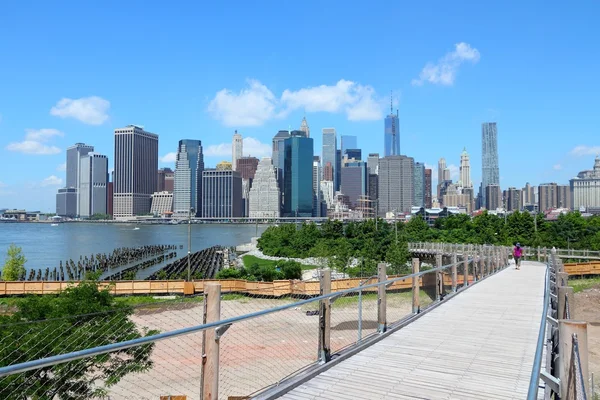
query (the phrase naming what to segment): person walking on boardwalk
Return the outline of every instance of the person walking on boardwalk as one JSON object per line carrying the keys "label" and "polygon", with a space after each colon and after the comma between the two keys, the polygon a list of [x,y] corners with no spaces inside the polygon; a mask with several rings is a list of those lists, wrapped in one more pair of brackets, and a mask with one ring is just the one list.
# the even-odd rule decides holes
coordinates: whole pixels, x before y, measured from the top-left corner
{"label": "person walking on boardwalk", "polygon": [[517,271],[520,268],[521,259],[523,255],[523,250],[520,245],[520,243],[517,243],[514,248],[513,251],[513,255],[515,262]]}

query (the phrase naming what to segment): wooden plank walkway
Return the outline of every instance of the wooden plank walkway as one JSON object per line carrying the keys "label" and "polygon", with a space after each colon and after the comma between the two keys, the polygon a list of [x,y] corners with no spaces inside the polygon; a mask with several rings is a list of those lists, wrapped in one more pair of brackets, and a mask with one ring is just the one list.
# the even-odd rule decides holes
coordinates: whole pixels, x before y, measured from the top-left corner
{"label": "wooden plank walkway", "polygon": [[472,287],[395,333],[280,397],[287,400],[334,399],[526,399],[543,305],[545,265],[535,262],[524,262],[520,271],[512,266]]}

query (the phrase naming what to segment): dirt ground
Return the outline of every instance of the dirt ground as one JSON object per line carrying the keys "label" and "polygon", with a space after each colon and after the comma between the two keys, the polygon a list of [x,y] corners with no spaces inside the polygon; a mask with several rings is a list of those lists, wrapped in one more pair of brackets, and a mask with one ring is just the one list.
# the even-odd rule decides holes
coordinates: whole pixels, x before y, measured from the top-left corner
{"label": "dirt ground", "polygon": [[588,321],[588,341],[589,363],[589,371],[594,374],[595,389],[595,393],[600,393],[600,285],[575,294],[575,315],[576,319]]}
{"label": "dirt ground", "polygon": [[[307,315],[307,311],[317,310],[317,302],[233,324],[220,340],[219,399],[225,399],[229,396],[245,396],[276,383],[293,373],[317,361],[318,347],[318,315]],[[168,395],[186,395],[190,398],[199,398],[201,383],[202,333],[194,333],[158,342],[152,354],[153,366],[150,370],[142,373],[130,373],[118,384],[108,389],[108,399],[155,399]],[[138,326],[158,329],[163,332],[201,324],[203,304],[187,304],[183,307],[136,313],[133,318]],[[339,299],[333,304],[331,322],[331,349],[333,353],[356,342],[358,338],[358,300],[356,296]],[[286,304],[292,300],[242,298],[221,302],[221,314],[224,319]],[[411,293],[390,293],[387,300],[388,322],[395,322],[412,312]],[[363,297],[362,318],[362,329],[363,337],[375,332],[377,327],[377,304],[376,295]]]}

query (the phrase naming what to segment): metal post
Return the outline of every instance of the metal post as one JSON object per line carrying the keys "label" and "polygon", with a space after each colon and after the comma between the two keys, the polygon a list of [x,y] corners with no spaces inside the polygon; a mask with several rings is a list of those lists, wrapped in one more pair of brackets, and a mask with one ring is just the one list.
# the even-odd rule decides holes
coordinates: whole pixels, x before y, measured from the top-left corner
{"label": "metal post", "polygon": [[[573,317],[574,305],[574,292],[572,287],[558,286],[557,296],[558,298],[558,304],[557,308],[558,314],[558,319],[569,319],[571,320],[576,319]],[[565,308],[568,301],[569,305],[569,313],[571,314],[569,318],[565,317]]]}
{"label": "metal post", "polygon": [[[415,314],[420,312],[420,287],[419,283],[420,277],[412,277],[412,310]],[[412,258],[412,273],[415,274],[420,272],[420,262],[419,258]]]}
{"label": "metal post", "polygon": [[[205,351],[203,355],[202,370],[202,399],[206,400],[219,398],[218,390],[219,374],[219,339],[217,335],[216,329],[209,329],[203,332],[203,346]],[[208,323],[215,322],[220,320],[221,285],[216,282],[205,283],[204,289],[205,297],[206,321]]]}
{"label": "metal post", "polygon": [[378,263],[378,281],[381,285],[378,285],[378,331],[380,334],[386,332],[386,289],[385,285],[381,283],[386,281],[386,265],[383,263]]}
{"label": "metal post", "polygon": [[[443,294],[443,275],[442,271],[438,271],[437,273],[436,271],[436,300],[438,301],[442,298]],[[442,254],[438,254],[437,256],[436,254],[436,267],[441,267],[443,264],[443,258]]]}
{"label": "metal post", "polygon": [[540,246],[538,246],[537,253],[537,261],[540,262],[541,260],[541,250]]}
{"label": "metal post", "polygon": [[484,261],[482,256],[480,252],[478,255],[478,265],[480,276],[483,279],[485,275],[484,266]]}
{"label": "metal post", "polygon": [[[319,309],[319,363],[327,363],[330,359],[330,339],[331,317],[331,303],[329,299],[320,300]],[[320,276],[320,295],[326,295],[331,293],[331,270],[329,268],[321,270]]]}
{"label": "metal post", "polygon": [[457,290],[457,255],[455,252],[452,257],[452,264],[453,264],[451,272],[452,274],[452,292],[456,292]]}
{"label": "metal post", "polygon": [[581,370],[583,378],[583,383],[589,396],[589,388],[588,381],[589,377],[588,356],[587,322],[567,320],[559,319],[559,355],[558,359],[559,365],[559,378],[561,383],[560,388],[560,399],[567,399],[567,390],[569,386],[569,371],[571,363],[572,348],[573,334],[577,335],[581,365]]}

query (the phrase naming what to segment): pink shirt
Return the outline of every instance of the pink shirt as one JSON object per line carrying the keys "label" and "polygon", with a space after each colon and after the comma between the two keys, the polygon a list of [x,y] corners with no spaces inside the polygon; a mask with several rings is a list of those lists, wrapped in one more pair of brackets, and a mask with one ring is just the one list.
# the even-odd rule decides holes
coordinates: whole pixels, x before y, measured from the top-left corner
{"label": "pink shirt", "polygon": [[514,252],[514,256],[517,257],[521,257],[522,253],[522,249],[520,248],[515,247]]}

